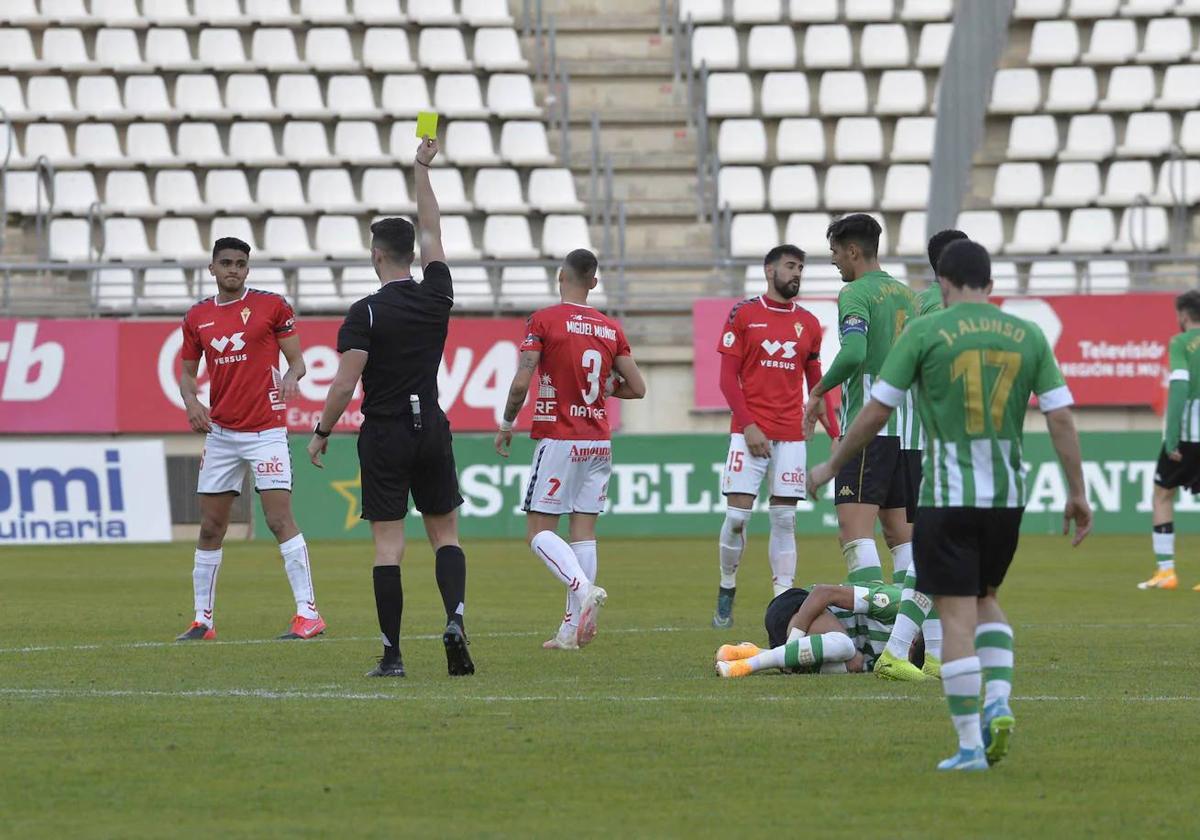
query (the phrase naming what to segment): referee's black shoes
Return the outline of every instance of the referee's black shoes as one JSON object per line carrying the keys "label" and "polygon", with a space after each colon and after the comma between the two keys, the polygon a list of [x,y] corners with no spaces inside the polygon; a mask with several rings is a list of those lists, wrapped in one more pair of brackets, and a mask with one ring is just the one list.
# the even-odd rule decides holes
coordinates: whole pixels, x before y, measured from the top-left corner
{"label": "referee's black shoes", "polygon": [[449,622],[442,638],[446,653],[448,672],[450,676],[474,675],[476,669],[467,648],[469,643],[461,627],[456,622]]}
{"label": "referee's black shoes", "polygon": [[398,657],[391,661],[381,658],[375,668],[365,674],[368,677],[405,677],[406,675],[402,660]]}

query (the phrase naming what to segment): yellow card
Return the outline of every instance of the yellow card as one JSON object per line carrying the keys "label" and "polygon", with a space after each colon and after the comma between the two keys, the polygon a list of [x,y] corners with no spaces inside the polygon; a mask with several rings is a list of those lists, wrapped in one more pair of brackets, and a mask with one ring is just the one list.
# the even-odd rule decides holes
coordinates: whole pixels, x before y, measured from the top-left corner
{"label": "yellow card", "polygon": [[438,112],[432,112],[423,111],[418,112],[416,126],[416,136],[419,138],[427,137],[436,138],[437,134],[438,116]]}

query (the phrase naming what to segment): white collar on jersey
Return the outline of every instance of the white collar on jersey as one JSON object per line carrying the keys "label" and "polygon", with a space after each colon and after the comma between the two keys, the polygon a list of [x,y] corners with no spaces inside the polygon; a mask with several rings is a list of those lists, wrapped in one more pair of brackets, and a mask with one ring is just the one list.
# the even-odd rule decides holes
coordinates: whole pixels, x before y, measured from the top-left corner
{"label": "white collar on jersey", "polygon": [[759,295],[758,298],[762,306],[766,309],[777,312],[790,311],[795,311],[800,306],[794,299],[790,302],[790,308],[785,310],[775,305],[769,304],[765,295]]}
{"label": "white collar on jersey", "polygon": [[250,289],[247,285],[244,289],[242,296],[234,300],[221,302],[218,298],[220,296],[214,296],[214,301],[217,306],[223,306],[239,302],[245,299]]}

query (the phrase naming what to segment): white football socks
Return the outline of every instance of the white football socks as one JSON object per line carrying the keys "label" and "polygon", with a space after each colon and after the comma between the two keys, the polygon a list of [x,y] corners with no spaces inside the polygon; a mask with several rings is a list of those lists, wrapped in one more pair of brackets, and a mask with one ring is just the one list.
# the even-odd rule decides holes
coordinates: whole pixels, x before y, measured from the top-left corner
{"label": "white football socks", "polygon": [[302,534],[298,534],[292,538],[280,544],[279,548],[289,583],[291,587],[296,605],[296,613],[306,619],[314,619],[319,617],[315,604],[315,598],[306,543]]}
{"label": "white football socks", "polygon": [[223,553],[221,548],[213,550],[196,549],[194,556],[193,583],[194,595],[195,622],[200,623],[212,628],[214,624],[213,617],[216,584]]}
{"label": "white football socks", "polygon": [[[595,539],[591,540],[570,542],[570,546],[575,555],[584,576],[590,581],[594,583],[596,578],[597,562],[597,544]],[[564,609],[564,617],[559,629],[561,633],[565,627],[575,629],[578,625],[578,615],[573,609],[571,596],[568,592]]]}
{"label": "white football socks", "polygon": [[555,577],[566,587],[569,604],[568,612],[577,618],[583,601],[590,592],[591,585],[570,545],[557,534],[546,529],[535,535],[530,543],[531,548],[536,556],[540,558]]}
{"label": "white football socks", "polygon": [[736,587],[736,575],[746,545],[745,532],[746,526],[751,516],[751,510],[731,507],[727,507],[725,518],[720,531],[719,544],[719,554],[721,581],[720,587],[730,589]]}
{"label": "white football socks", "polygon": [[842,547],[843,554],[847,564],[848,573],[847,578],[850,582],[856,583],[877,580],[882,580],[882,570],[877,545],[872,537],[847,542]]}
{"label": "white football socks", "polygon": [[777,596],[792,587],[797,563],[797,552],[795,536],[796,507],[779,505],[769,507],[770,529],[768,553],[773,579],[774,594]]}
{"label": "white football socks", "polygon": [[931,656],[940,661],[942,653],[943,630],[940,618],[932,617],[926,619],[921,627],[925,642],[925,651],[927,657]]}
{"label": "white football socks", "polygon": [[942,687],[947,700],[953,724],[958,734],[960,749],[981,749],[983,745],[979,704],[982,679],[980,659],[975,655],[944,663],[942,667]]}

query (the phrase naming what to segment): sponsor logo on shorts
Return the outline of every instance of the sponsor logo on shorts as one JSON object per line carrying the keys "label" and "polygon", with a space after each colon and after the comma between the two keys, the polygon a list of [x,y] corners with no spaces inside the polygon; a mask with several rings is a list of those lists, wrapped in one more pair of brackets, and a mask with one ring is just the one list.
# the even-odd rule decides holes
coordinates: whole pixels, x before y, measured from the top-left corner
{"label": "sponsor logo on shorts", "polygon": [[803,485],[805,482],[805,473],[803,469],[799,470],[785,471],[780,473],[780,481],[785,484],[792,485]]}
{"label": "sponsor logo on shorts", "polygon": [[281,476],[286,474],[286,468],[282,460],[278,456],[274,456],[268,461],[260,461],[255,464],[255,474],[261,476]]}
{"label": "sponsor logo on shorts", "polygon": [[572,444],[569,457],[572,463],[579,463],[596,460],[601,461],[611,461],[611,448],[607,446],[597,446],[583,447]]}

